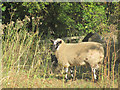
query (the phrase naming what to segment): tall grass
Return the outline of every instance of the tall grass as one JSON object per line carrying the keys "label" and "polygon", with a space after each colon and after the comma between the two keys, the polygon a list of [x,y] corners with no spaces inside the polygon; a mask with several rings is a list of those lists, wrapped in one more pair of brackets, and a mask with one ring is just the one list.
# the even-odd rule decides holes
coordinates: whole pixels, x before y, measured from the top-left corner
{"label": "tall grass", "polygon": [[[23,71],[28,73],[28,76],[33,75],[33,77],[37,77],[41,76],[42,77],[43,75],[45,79],[47,73],[50,60],[50,53],[48,51],[50,45],[48,45],[44,42],[46,41],[41,40],[41,38],[42,32],[39,36],[38,33],[39,35],[38,29],[36,33],[30,32],[28,32],[28,30],[27,26],[28,22],[26,18],[25,17],[24,22],[19,20],[15,23],[12,20],[9,24],[5,25],[4,26],[4,30],[3,28],[4,33],[2,37],[2,49],[3,53],[2,60],[2,67],[3,79],[7,74],[9,77],[9,72],[14,71],[17,73]],[[38,76],[36,76],[35,72],[39,72]],[[33,25],[34,27],[34,24]]]}
{"label": "tall grass", "polygon": [[105,83],[107,87],[111,87],[114,88],[115,86],[115,82],[118,82],[118,63],[116,63],[116,59],[117,60],[119,56],[117,55],[119,50],[118,49],[118,45],[117,41],[115,37],[116,33],[118,33],[115,26],[114,25],[110,25],[109,27],[110,33],[106,33],[106,36],[104,32],[104,34],[106,43],[107,44],[103,47],[105,47],[105,55],[106,53],[104,61],[104,66],[101,68],[103,68],[102,71],[102,82],[104,82]]}

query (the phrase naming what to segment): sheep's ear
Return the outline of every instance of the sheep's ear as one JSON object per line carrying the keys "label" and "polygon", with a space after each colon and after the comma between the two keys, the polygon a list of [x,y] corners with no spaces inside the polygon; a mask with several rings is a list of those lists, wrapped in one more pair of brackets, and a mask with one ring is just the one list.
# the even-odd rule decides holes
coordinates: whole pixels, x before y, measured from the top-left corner
{"label": "sheep's ear", "polygon": [[51,42],[54,43],[54,40],[50,39]]}
{"label": "sheep's ear", "polygon": [[58,42],[61,44],[62,42],[62,40]]}

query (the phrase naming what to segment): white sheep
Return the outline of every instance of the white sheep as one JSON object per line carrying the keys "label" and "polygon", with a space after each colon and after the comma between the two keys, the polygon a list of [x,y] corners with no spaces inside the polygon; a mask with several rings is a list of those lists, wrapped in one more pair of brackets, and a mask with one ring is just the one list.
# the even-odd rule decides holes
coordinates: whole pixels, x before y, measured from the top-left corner
{"label": "white sheep", "polygon": [[62,39],[59,39],[55,40],[51,40],[52,44],[53,42],[55,53],[55,55],[58,61],[58,63],[64,67],[66,72],[66,77],[65,75],[66,82],[68,78],[67,77],[68,68],[73,66],[77,66],[84,65],[87,63],[89,63],[93,72],[94,76],[94,79],[97,79],[97,77],[95,73],[95,70],[99,68],[99,64],[101,64],[103,60],[104,56],[104,49],[102,45],[102,44],[95,42],[89,42],[73,43],[65,43]]}

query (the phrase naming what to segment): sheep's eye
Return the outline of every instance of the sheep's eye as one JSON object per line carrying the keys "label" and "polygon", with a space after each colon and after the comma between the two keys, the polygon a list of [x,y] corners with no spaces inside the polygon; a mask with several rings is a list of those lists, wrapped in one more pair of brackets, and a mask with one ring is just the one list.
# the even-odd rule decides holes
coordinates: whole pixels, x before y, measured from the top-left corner
{"label": "sheep's eye", "polygon": [[55,47],[56,50],[58,47],[61,43],[62,42],[56,42]]}
{"label": "sheep's eye", "polygon": [[59,45],[59,43],[56,43],[55,45],[55,49],[57,49]]}
{"label": "sheep's eye", "polygon": [[57,42],[57,43],[58,47],[61,43],[61,41]]}

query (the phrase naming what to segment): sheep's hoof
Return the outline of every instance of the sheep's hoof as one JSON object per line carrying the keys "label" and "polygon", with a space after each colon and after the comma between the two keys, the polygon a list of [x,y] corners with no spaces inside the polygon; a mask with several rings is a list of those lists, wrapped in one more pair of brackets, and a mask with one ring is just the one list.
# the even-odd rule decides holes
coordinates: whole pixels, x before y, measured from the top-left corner
{"label": "sheep's hoof", "polygon": [[93,83],[97,83],[98,79],[93,79],[92,81]]}
{"label": "sheep's hoof", "polygon": [[72,81],[76,81],[76,78],[73,78]]}
{"label": "sheep's hoof", "polygon": [[74,80],[73,77],[71,81],[75,81],[75,78]]}
{"label": "sheep's hoof", "polygon": [[98,80],[94,80],[94,83],[98,82],[96,81]]}
{"label": "sheep's hoof", "polygon": [[69,82],[68,81],[68,79],[65,79],[65,83]]}

